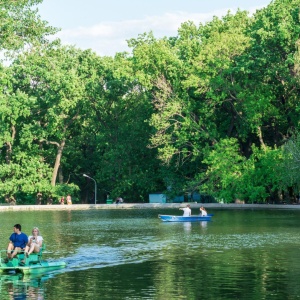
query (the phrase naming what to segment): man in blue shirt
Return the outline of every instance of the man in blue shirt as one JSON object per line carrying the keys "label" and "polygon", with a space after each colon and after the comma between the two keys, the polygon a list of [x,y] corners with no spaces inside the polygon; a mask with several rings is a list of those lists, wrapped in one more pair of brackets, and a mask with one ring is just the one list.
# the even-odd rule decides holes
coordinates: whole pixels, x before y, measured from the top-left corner
{"label": "man in blue shirt", "polygon": [[21,231],[21,226],[20,224],[16,224],[15,226],[14,224],[14,233],[12,233],[9,239],[10,241],[8,245],[7,251],[7,255],[9,259],[11,259],[18,253],[25,248],[27,243],[28,243],[28,236],[22,232]]}

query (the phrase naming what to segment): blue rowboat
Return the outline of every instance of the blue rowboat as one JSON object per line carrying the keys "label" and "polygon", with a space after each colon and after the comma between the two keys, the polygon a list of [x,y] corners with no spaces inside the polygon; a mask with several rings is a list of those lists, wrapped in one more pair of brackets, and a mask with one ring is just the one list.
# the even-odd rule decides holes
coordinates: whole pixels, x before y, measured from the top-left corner
{"label": "blue rowboat", "polygon": [[158,215],[159,218],[164,222],[193,222],[206,221],[210,221],[212,216],[211,214],[206,215],[208,216],[194,215],[186,217],[182,216],[166,215]]}

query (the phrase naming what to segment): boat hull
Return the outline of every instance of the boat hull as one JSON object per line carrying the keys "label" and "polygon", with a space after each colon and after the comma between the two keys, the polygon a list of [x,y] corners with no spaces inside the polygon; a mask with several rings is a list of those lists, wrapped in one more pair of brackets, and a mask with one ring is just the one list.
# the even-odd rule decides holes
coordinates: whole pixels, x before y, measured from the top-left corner
{"label": "boat hull", "polygon": [[46,261],[42,259],[42,251],[39,253],[33,253],[28,256],[30,257],[25,257],[23,252],[18,253],[15,257],[9,260],[6,258],[6,254],[7,250],[2,250],[0,253],[0,273],[20,272],[24,274],[40,274],[42,273],[60,269],[65,268],[67,264],[63,261]]}
{"label": "boat hull", "polygon": [[206,221],[210,221],[212,216],[211,215],[203,216],[190,216],[186,217],[182,216],[166,215],[158,215],[159,218],[164,222],[193,222]]}
{"label": "boat hull", "polygon": [[34,264],[26,266],[7,266],[7,264],[2,264],[0,267],[0,272],[3,272],[8,273],[13,271],[18,272],[20,272],[24,274],[39,274],[56,270],[61,269],[66,267],[66,262],[60,261],[62,262],[49,262],[43,261],[36,264]]}

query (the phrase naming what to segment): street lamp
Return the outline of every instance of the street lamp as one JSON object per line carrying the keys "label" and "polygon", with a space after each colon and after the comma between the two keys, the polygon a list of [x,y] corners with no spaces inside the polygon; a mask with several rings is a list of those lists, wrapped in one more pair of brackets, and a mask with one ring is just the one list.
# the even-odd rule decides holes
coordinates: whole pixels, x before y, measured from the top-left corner
{"label": "street lamp", "polygon": [[94,179],[91,177],[85,174],[83,174],[83,176],[88,178],[94,181],[95,185],[95,204],[96,206],[97,192],[97,184],[95,180],[96,179]]}

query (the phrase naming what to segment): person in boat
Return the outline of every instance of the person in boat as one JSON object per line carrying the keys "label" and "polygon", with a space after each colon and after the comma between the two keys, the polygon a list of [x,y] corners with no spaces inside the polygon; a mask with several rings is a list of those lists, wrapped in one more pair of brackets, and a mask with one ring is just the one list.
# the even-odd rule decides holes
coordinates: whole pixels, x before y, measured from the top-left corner
{"label": "person in boat", "polygon": [[36,227],[35,226],[32,230],[32,235],[28,237],[28,242],[25,248],[25,251],[24,251],[27,258],[31,253],[39,253],[42,246],[43,241],[43,237],[41,236],[38,228]]}
{"label": "person in boat", "polygon": [[207,216],[207,211],[206,210],[202,205],[200,208],[200,212],[201,216]]}
{"label": "person in boat", "polygon": [[61,197],[60,202],[61,205],[64,205],[65,203],[65,198],[63,197]]}
{"label": "person in boat", "polygon": [[25,249],[26,245],[28,242],[28,236],[24,233],[21,230],[21,225],[19,224],[15,224],[14,227],[14,233],[12,233],[9,239],[10,240],[7,249],[7,255],[8,259],[10,259],[14,258],[17,254]]}
{"label": "person in boat", "polygon": [[183,208],[179,208],[179,210],[183,210],[183,217],[186,217],[191,216],[191,211],[189,203],[187,206]]}

